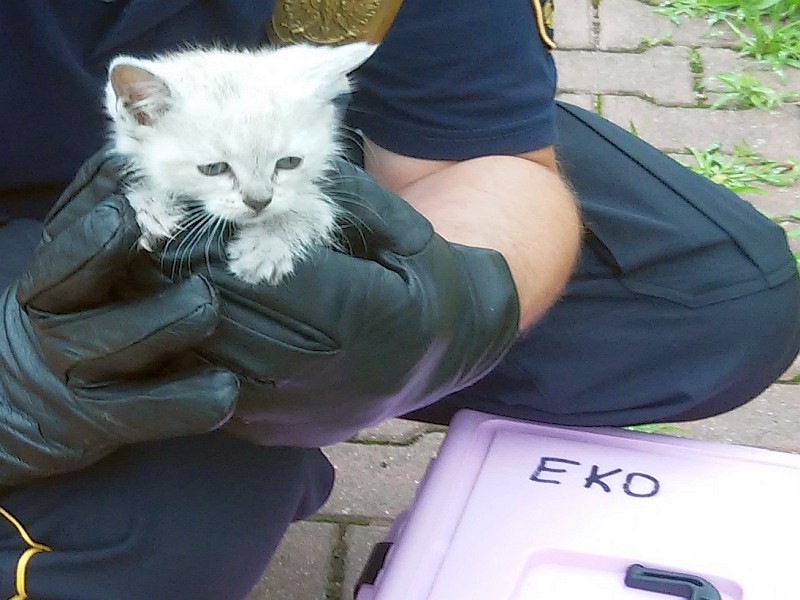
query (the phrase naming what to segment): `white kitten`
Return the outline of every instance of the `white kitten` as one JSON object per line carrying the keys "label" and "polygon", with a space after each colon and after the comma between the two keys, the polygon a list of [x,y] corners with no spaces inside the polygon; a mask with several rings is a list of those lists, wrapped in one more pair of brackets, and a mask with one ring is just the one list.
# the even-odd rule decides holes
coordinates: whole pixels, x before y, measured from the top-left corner
{"label": "white kitten", "polygon": [[275,284],[292,272],[294,263],[314,245],[332,242],[338,211],[318,186],[340,149],[340,114],[332,100],[351,89],[347,76],[373,53],[375,46],[361,42],[339,47],[300,45],[285,48],[238,51],[215,49],[189,50],[145,60],[121,56],[111,61],[105,106],[112,119],[112,140],[116,151],[128,158],[132,175],[126,194],[135,211],[142,232],[141,247],[150,251],[183,229],[208,232],[224,223],[233,223],[237,230],[227,249],[229,271],[246,282]]}

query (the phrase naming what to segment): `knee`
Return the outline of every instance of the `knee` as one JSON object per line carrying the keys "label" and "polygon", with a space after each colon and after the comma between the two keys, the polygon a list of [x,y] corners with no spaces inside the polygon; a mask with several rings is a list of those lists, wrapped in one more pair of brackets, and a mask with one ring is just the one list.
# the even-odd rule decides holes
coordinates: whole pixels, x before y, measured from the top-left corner
{"label": "knee", "polygon": [[[718,415],[739,407],[759,395],[777,380],[791,365],[800,350],[800,282],[796,276],[784,283],[756,294],[735,300],[734,306],[719,310],[725,316],[715,323],[715,327],[724,329],[726,324],[738,321],[737,326],[728,328],[727,332],[717,337],[721,348],[732,357],[722,372],[724,376],[714,380],[713,392],[674,420],[696,420]],[[721,359],[717,362],[727,362]]]}
{"label": "knee", "polygon": [[[104,522],[74,534],[81,539],[81,551],[62,550],[66,544],[52,541],[55,551],[37,555],[36,568],[29,586],[31,597],[136,600],[158,598],[195,600],[244,599],[260,578],[291,521],[316,511],[326,499],[333,481],[332,467],[319,450],[292,448],[261,448],[223,436],[211,436],[195,442],[178,440],[149,444],[130,453],[141,468],[119,466],[113,476],[121,478],[109,488],[120,492],[113,513],[103,512]],[[171,468],[153,466],[153,456],[165,456]]]}
{"label": "knee", "polygon": [[759,363],[772,370],[772,380],[777,379],[791,364],[800,349],[800,279],[796,276],[782,284],[770,289],[754,298],[753,305],[748,315],[742,317],[754,320],[754,334],[749,342],[754,346],[753,351],[760,358]]}

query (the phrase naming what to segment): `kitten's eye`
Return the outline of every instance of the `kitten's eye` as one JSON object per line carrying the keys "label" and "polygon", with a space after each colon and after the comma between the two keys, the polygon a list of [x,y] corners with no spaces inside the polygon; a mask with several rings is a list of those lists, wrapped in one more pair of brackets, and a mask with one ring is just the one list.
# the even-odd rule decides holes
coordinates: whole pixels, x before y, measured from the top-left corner
{"label": "kitten's eye", "polygon": [[291,170],[297,168],[302,162],[302,158],[295,156],[288,156],[279,159],[276,163],[275,168],[277,170]]}
{"label": "kitten's eye", "polygon": [[202,165],[198,165],[197,168],[200,173],[207,176],[216,176],[228,172],[230,169],[230,165],[225,162],[219,162]]}

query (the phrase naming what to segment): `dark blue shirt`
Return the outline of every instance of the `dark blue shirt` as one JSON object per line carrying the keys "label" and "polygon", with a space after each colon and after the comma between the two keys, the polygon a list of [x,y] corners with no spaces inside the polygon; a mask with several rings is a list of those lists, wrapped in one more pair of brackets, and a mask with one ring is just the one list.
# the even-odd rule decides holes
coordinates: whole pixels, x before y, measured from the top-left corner
{"label": "dark blue shirt", "polygon": [[[21,0],[0,3],[0,68],[4,81],[0,94],[0,210],[14,217],[41,217],[81,163],[104,143],[106,124],[101,100],[107,65],[114,55],[122,53],[145,56],[191,43],[251,46],[266,43],[266,25],[274,8],[272,0]],[[461,159],[488,154],[522,152],[554,143],[553,106],[555,75],[553,61],[538,32],[531,0],[405,0],[381,48],[357,75],[360,90],[355,96],[352,124],[382,146],[400,153],[424,158]]]}

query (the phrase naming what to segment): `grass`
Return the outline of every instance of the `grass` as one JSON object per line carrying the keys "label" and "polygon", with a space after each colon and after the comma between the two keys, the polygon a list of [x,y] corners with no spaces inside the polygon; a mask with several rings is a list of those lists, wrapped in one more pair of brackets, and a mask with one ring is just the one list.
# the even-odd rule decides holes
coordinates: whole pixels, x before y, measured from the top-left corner
{"label": "grass", "polygon": [[624,429],[645,433],[654,433],[668,435],[678,435],[686,433],[686,429],[676,425],[666,424],[644,424],[640,425],[628,426]]}
{"label": "grass", "polygon": [[767,64],[781,74],[786,67],[800,68],[800,2],[796,0],[662,0],[657,11],[668,16],[678,24],[682,17],[699,17],[706,18],[710,24],[723,23],[737,36],[739,52]]}
{"label": "grass", "polygon": [[[705,18],[710,26],[723,22],[736,36],[739,53],[768,65],[785,81],[785,68],[800,68],[800,0],[660,0],[658,11],[679,24],[682,17]],[[789,186],[800,180],[800,163],[792,159],[776,162],[757,154],[746,144],[735,147],[733,156],[724,156],[718,143],[703,150],[687,148],[696,160],[697,165],[686,165],[691,169],[736,192],[764,192],[763,186]],[[800,104],[800,95],[797,91],[779,92],[766,85],[750,71],[720,73],[716,78],[724,87],[721,95],[710,108],[754,108],[770,110],[787,103]],[[696,92],[703,93],[702,83],[698,83],[702,66],[699,55],[690,55],[690,68],[696,79]],[[800,238],[800,227],[786,231],[789,238]],[[800,223],[800,211],[791,214],[793,222]],[[794,251],[794,256],[800,272],[800,251]]]}
{"label": "grass", "polygon": [[664,36],[656,38],[645,36],[641,37],[641,44],[646,48],[650,48],[662,45],[672,45],[672,36],[673,35],[669,34]]}
{"label": "grass", "polygon": [[800,164],[796,160],[774,161],[754,152],[748,144],[744,143],[734,147],[733,155],[729,156],[723,153],[719,144],[714,144],[703,150],[687,147],[697,163],[696,165],[686,164],[689,168],[728,188],[737,193],[750,192],[764,193],[763,185],[782,187],[790,186],[800,180]]}
{"label": "grass", "polygon": [[714,77],[724,86],[720,97],[711,105],[711,109],[724,108],[745,109],[754,108],[768,111],[788,103],[796,103],[800,98],[800,94],[792,91],[782,92],[776,91],[765,84],[751,72],[747,71],[720,73]]}
{"label": "grass", "polygon": [[702,74],[703,68],[702,57],[699,52],[696,48],[690,48],[688,56],[690,71],[695,75]]}

